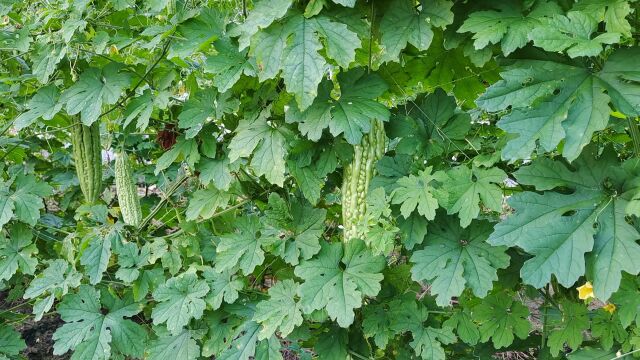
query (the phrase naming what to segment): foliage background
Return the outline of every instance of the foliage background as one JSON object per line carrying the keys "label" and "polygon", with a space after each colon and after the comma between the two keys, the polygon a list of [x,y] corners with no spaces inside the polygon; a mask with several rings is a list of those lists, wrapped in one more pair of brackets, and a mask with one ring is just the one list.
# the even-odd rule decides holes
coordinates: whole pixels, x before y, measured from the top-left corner
{"label": "foliage background", "polygon": [[[639,3],[632,0],[469,1],[431,0],[261,0],[63,0],[29,1],[0,0],[0,227],[0,360],[25,357],[25,324],[54,323],[53,355],[72,354],[71,359],[279,359],[285,358],[356,359],[474,359],[520,357],[590,359],[640,355],[639,215],[640,95]],[[341,171],[354,159],[353,146],[371,131],[374,121],[383,121],[387,140],[385,156],[373,165],[377,174],[359,195],[367,208],[361,227],[365,238],[342,242]],[[76,122],[100,124],[105,186],[98,204],[85,204],[76,179],[69,129]],[[124,149],[132,157],[144,218],[139,228],[122,224],[113,179],[114,150]]]}

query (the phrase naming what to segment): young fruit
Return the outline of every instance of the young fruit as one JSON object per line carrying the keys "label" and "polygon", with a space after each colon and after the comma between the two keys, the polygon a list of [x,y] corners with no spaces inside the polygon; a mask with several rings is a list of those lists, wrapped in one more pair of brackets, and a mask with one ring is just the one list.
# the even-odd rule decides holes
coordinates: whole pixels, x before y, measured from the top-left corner
{"label": "young fruit", "polygon": [[123,220],[125,224],[137,227],[142,223],[142,215],[140,203],[137,192],[137,188],[134,180],[133,179],[131,166],[127,154],[123,151],[116,153],[115,168],[115,179],[117,196]]}
{"label": "young fruit", "polygon": [[344,240],[345,242],[355,238],[361,238],[365,235],[366,229],[362,224],[366,213],[366,198],[369,185],[371,179],[374,175],[376,162],[384,155],[386,138],[382,121],[375,120],[372,124],[372,128],[370,132],[363,137],[360,144],[354,146],[354,160],[344,168],[344,172],[342,188],[342,209],[344,233]]}
{"label": "young fruit", "polygon": [[90,127],[80,123],[75,124],[71,130],[71,136],[76,172],[78,177],[81,190],[87,203],[92,204],[98,200],[102,190],[102,164],[99,123],[95,122]]}

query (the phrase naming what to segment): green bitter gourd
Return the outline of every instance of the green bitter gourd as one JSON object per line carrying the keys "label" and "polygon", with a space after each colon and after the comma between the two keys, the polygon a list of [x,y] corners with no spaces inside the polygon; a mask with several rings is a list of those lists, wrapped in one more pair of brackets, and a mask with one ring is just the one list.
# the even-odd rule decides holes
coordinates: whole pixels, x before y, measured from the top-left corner
{"label": "green bitter gourd", "polygon": [[383,123],[378,120],[373,120],[371,131],[363,136],[360,144],[354,146],[354,157],[351,163],[344,168],[344,172],[342,188],[342,211],[345,242],[355,238],[363,238],[366,233],[366,224],[364,224],[367,203],[366,197],[370,181],[375,173],[375,164],[384,154],[385,150],[386,140]]}
{"label": "green bitter gourd", "polygon": [[116,153],[115,168],[115,175],[116,191],[122,217],[125,224],[137,227],[142,223],[142,215],[140,203],[137,192],[137,188],[135,183],[133,180],[132,171],[127,154],[123,151]]}
{"label": "green bitter gourd", "polygon": [[98,200],[102,190],[102,164],[99,123],[95,122],[89,126],[79,123],[72,126],[71,132],[71,136],[75,166],[81,190],[87,203],[92,204]]}

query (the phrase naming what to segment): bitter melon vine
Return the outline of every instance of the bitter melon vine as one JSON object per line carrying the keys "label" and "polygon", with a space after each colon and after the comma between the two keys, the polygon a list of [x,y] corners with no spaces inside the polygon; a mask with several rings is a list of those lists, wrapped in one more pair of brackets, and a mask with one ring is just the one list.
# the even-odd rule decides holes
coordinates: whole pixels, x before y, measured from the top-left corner
{"label": "bitter melon vine", "polygon": [[351,163],[345,165],[343,170],[342,199],[343,234],[344,241],[348,241],[355,238],[363,239],[366,233],[367,225],[364,221],[367,208],[367,194],[371,180],[375,173],[375,165],[380,158],[384,155],[386,143],[386,138],[384,128],[384,124],[379,120],[373,120],[370,132],[362,137],[360,144],[353,146],[354,157]]}
{"label": "bitter melon vine", "polygon": [[[511,359],[630,359],[640,351],[640,0],[0,0],[0,360],[34,358],[181,360]],[[51,330],[34,339],[41,326]]]}
{"label": "bitter melon vine", "polygon": [[95,121],[92,125],[88,126],[81,123],[74,124],[71,128],[71,135],[75,167],[81,190],[87,203],[92,204],[96,203],[102,191],[102,162],[100,136],[100,123]]}
{"label": "bitter melon vine", "polygon": [[136,227],[140,225],[142,221],[142,215],[140,203],[138,196],[137,187],[132,175],[131,165],[127,154],[123,151],[116,153],[115,168],[115,180],[118,202],[124,223]]}

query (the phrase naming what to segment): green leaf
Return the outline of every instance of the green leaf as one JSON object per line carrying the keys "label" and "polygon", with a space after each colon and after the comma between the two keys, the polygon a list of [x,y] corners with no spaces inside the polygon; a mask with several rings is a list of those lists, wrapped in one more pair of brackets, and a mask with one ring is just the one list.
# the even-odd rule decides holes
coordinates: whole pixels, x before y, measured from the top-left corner
{"label": "green leaf", "polygon": [[631,26],[626,18],[632,11],[630,2],[623,0],[583,0],[577,3],[571,8],[574,10],[578,10],[587,13],[599,21],[604,20],[607,32],[614,33],[619,33],[627,37],[632,37]]}
{"label": "green leaf", "polygon": [[428,167],[424,170],[419,172],[419,176],[411,175],[400,178],[397,182],[397,186],[392,193],[392,204],[402,204],[400,208],[401,213],[406,220],[416,208],[419,214],[423,216],[428,220],[434,220],[438,206],[438,200],[434,197],[433,193],[435,185],[434,181],[444,181],[446,178],[443,173],[437,172],[432,175],[432,167]]}
{"label": "green leaf", "polygon": [[510,106],[514,109],[498,122],[498,126],[509,133],[519,135],[508,142],[502,153],[504,159],[513,160],[527,158],[536,147],[538,143],[543,150],[552,151],[564,138],[563,156],[571,162],[577,158],[584,147],[589,143],[594,132],[604,129],[608,123],[610,110],[607,103],[612,102],[616,109],[628,115],[640,116],[640,85],[635,81],[640,73],[636,71],[628,71],[630,65],[629,58],[640,55],[640,48],[631,48],[617,51],[608,57],[601,72],[593,73],[588,69],[583,67],[542,60],[526,60],[518,61],[501,73],[503,79],[490,87],[487,92],[476,101],[479,106],[488,111],[497,111]]}
{"label": "green leaf", "polygon": [[125,128],[137,118],[136,127],[138,130],[143,131],[148,127],[150,117],[152,114],[154,107],[154,99],[150,90],[145,90],[142,95],[134,98],[128,103],[123,115],[125,118],[122,123],[122,127]]}
{"label": "green leaf", "polygon": [[315,352],[317,353],[320,360],[340,360],[349,358],[348,349],[348,332],[344,329],[337,327],[331,327],[328,332],[319,334],[318,339],[314,347]]}
{"label": "green leaf", "polygon": [[140,273],[139,269],[148,264],[148,260],[150,255],[150,248],[147,246],[140,248],[134,243],[125,243],[115,249],[118,256],[118,262],[119,268],[116,272],[115,277],[126,283],[132,283],[139,277]]}
{"label": "green leaf", "polygon": [[455,329],[457,334],[464,343],[471,345],[477,344],[480,339],[480,330],[473,320],[473,316],[468,308],[464,308],[463,310],[456,310],[443,324],[443,326]]}
{"label": "green leaf", "polygon": [[482,298],[493,288],[493,281],[498,280],[497,269],[505,269],[509,264],[509,256],[505,253],[506,247],[493,247],[485,242],[493,229],[493,224],[483,221],[475,221],[466,229],[461,228],[453,218],[447,217],[436,222],[427,235],[425,248],[414,252],[410,260],[414,264],[411,271],[413,280],[418,281],[427,281],[431,286],[431,294],[436,295],[436,303],[440,306],[448,306],[452,297],[456,297],[460,295],[466,286],[472,289],[475,295]]}
{"label": "green leaf", "polygon": [[567,355],[568,360],[582,360],[605,359],[611,359],[616,357],[617,355],[615,351],[605,350],[598,348],[594,348],[587,346],[576,350]]}
{"label": "green leaf", "polygon": [[243,334],[236,338],[234,337],[238,335],[234,335],[233,345],[224,351],[219,356],[219,360],[248,360],[255,355],[256,349],[256,344],[258,337],[260,327],[255,321],[246,321],[239,329],[237,334]]}
{"label": "green leaf", "polygon": [[596,19],[582,12],[576,11],[571,11],[565,16],[557,14],[552,17],[541,19],[541,24],[532,30],[529,34],[535,45],[540,47],[548,51],[553,51],[557,52],[564,51],[572,58],[580,56],[597,56],[603,51],[603,44],[612,44],[617,43],[620,39],[620,34],[612,33],[605,33],[591,39],[591,34],[597,30],[598,23]]}
{"label": "green leaf", "polygon": [[49,79],[56,69],[58,64],[66,55],[68,47],[63,44],[43,44],[37,43],[35,47],[35,54],[31,58],[32,64],[33,62],[32,72],[40,83],[44,84],[48,83]]}
{"label": "green leaf", "polygon": [[207,7],[203,7],[199,15],[188,20],[179,25],[176,29],[175,37],[172,42],[166,56],[168,60],[176,57],[182,59],[186,58],[209,45],[213,41],[217,39],[224,31],[226,20],[226,15],[213,8]]}
{"label": "green leaf", "polygon": [[322,135],[324,129],[328,127],[332,135],[337,136],[342,134],[349,143],[353,145],[359,144],[363,135],[370,132],[372,120],[388,121],[390,113],[387,108],[374,100],[387,90],[387,84],[377,74],[366,74],[363,69],[359,68],[345,73],[338,74],[338,81],[340,85],[340,97],[336,100],[330,97],[332,85],[331,81],[326,80],[321,83],[319,93],[312,105],[302,112],[295,103],[291,103],[286,115],[286,122],[291,123],[298,123],[299,131],[313,141],[318,141]]}
{"label": "green leaf", "polygon": [[53,188],[45,182],[41,181],[32,175],[23,175],[21,174],[16,177],[15,184],[16,191],[11,195],[11,199],[14,205],[15,211],[15,218],[30,225],[35,225],[40,218],[40,210],[44,208],[44,202],[42,198],[53,194]]}
{"label": "green leaf", "polygon": [[389,124],[389,138],[400,138],[396,149],[402,154],[426,153],[427,158],[433,158],[452,150],[459,150],[465,146],[462,142],[471,127],[471,119],[468,113],[457,110],[456,99],[452,96],[448,96],[443,89],[437,88],[434,92],[419,100],[408,104],[406,108],[401,109]]}
{"label": "green leaf", "polygon": [[620,323],[620,320],[617,313],[612,314],[600,308],[592,319],[591,330],[592,336],[599,339],[599,343],[605,350],[609,350],[613,347],[614,341],[620,343],[626,339],[628,335]]}
{"label": "green leaf", "polygon": [[458,213],[461,227],[467,227],[473,219],[477,218],[480,213],[480,208],[479,203],[482,202],[485,207],[493,211],[500,212],[502,209],[502,190],[500,187],[507,176],[500,168],[493,168],[485,169],[474,166],[471,169],[463,165],[447,171],[448,180],[446,182],[446,189],[448,193],[448,200],[446,206],[448,214]]}
{"label": "green leaf", "polygon": [[172,148],[157,159],[156,168],[154,172],[156,175],[167,168],[181,156],[192,168],[200,159],[200,155],[197,142],[193,139],[185,139],[184,136],[179,136],[176,143]]}
{"label": "green leaf", "polygon": [[[321,252],[312,260],[303,261],[294,271],[297,276],[306,281],[299,287],[302,309],[307,314],[315,310],[326,309],[330,317],[338,322],[341,327],[347,327],[354,322],[354,310],[362,305],[362,296],[375,296],[380,290],[380,282],[383,277],[380,271],[384,268],[385,262],[382,256],[373,256],[362,240],[352,240],[344,245],[344,251],[342,244],[338,243],[331,244],[323,242]],[[344,265],[344,270],[340,267],[340,263]]]}
{"label": "green leaf", "polygon": [[264,261],[264,253],[259,242],[259,233],[262,228],[259,218],[253,215],[249,215],[237,219],[234,225],[236,231],[221,236],[216,248],[217,252],[215,267],[216,272],[221,272],[234,269],[237,265],[245,275],[251,274],[257,265],[261,265]]}
{"label": "green leaf", "polygon": [[385,12],[380,24],[381,44],[385,50],[382,56],[382,61],[398,61],[400,52],[406,47],[408,43],[414,46],[419,50],[423,51],[428,49],[434,37],[432,26],[442,27],[443,28],[453,22],[453,13],[449,10],[453,4],[449,1],[438,1],[427,4],[425,1],[421,1],[421,11],[416,11],[414,5],[414,1],[402,0],[395,0],[389,5],[389,9]]}
{"label": "green leaf", "polygon": [[584,305],[575,303],[568,301],[562,301],[562,319],[556,324],[552,324],[552,329],[549,334],[548,343],[552,355],[556,357],[563,348],[565,343],[572,349],[577,349],[583,343],[583,332],[589,328],[590,324],[588,316],[588,310]]}
{"label": "green leaf", "polygon": [[200,348],[195,340],[191,336],[191,332],[188,330],[183,330],[174,336],[166,332],[151,342],[147,351],[149,360],[174,360],[178,359],[183,360],[197,360],[200,356]]}
{"label": "green leaf", "polygon": [[446,356],[442,344],[450,344],[455,343],[456,337],[453,333],[451,328],[435,328],[428,326],[430,327],[418,327],[412,330],[412,335],[413,339],[410,343],[410,345],[414,350],[417,355],[426,360],[445,360]]}
{"label": "green leaf", "polygon": [[224,191],[228,191],[234,178],[232,175],[228,158],[224,158],[222,159],[208,159],[200,163],[199,167],[200,173],[199,178],[201,183],[206,186],[211,182],[218,189]]}
{"label": "green leaf", "polygon": [[196,136],[205,124],[210,118],[217,119],[221,119],[223,115],[238,110],[239,101],[236,99],[230,99],[230,94],[219,93],[213,88],[209,88],[198,92],[189,98],[182,108],[182,112],[178,116],[178,126],[182,129],[187,129],[185,133],[185,138],[190,139]]}
{"label": "green leaf", "polygon": [[[319,52],[323,47],[320,39],[325,39],[327,46],[325,50],[328,57],[336,61],[341,67],[347,67],[355,58],[355,50],[361,46],[358,36],[343,24],[321,16],[306,19],[301,13],[293,12],[281,23],[274,23],[265,30],[259,33],[252,39],[251,54],[255,55],[259,71],[258,76],[261,82],[274,77],[281,71],[288,92],[293,94],[300,110],[304,111],[311,105],[318,94],[317,90],[323,76],[327,63],[325,59]],[[266,21],[272,20],[267,16]]]}
{"label": "green leaf", "polygon": [[211,290],[206,299],[207,303],[215,310],[221,307],[223,299],[225,303],[232,304],[238,299],[239,293],[244,287],[244,281],[240,278],[229,271],[224,271],[221,273],[216,273],[212,268],[208,268],[204,271],[203,276],[207,281]]}
{"label": "green leaf", "polygon": [[45,299],[37,299],[33,307],[33,312],[36,322],[40,320],[46,312],[50,311],[56,296],[63,296],[67,294],[70,288],[74,288],[79,287],[82,275],[72,268],[69,263],[61,259],[56,259],[50,263],[48,267],[32,280],[24,294],[24,299],[35,299],[45,294],[49,294]]}
{"label": "green leaf", "polygon": [[427,233],[427,227],[428,221],[423,217],[413,212],[407,219],[399,218],[398,222],[398,226],[400,230],[401,239],[404,246],[407,250],[412,250],[417,245],[422,244]]}
{"label": "green leaf", "polygon": [[524,339],[528,336],[531,325],[528,319],[529,313],[528,308],[519,302],[514,300],[510,294],[502,293],[497,293],[487,297],[473,309],[474,319],[480,323],[481,342],[487,342],[491,337],[494,348],[499,349],[511,345],[515,336]]}
{"label": "green leaf", "polygon": [[16,356],[26,348],[26,343],[21,337],[20,333],[17,332],[13,327],[5,325],[5,326],[0,327],[0,355],[9,356]]}
{"label": "green leaf", "polygon": [[58,101],[60,93],[56,86],[51,85],[42,88],[31,98],[27,104],[28,111],[17,117],[14,121],[14,125],[18,131],[25,128],[34,123],[37,119],[41,118],[45,120],[50,120],[61,110],[62,106]]}
{"label": "green leaf", "polygon": [[[560,162],[542,158],[514,173],[521,184],[537,186],[540,191],[556,188],[564,192],[548,191],[542,193],[528,192],[519,193],[509,199],[509,204],[516,213],[497,225],[488,242],[494,245],[518,246],[534,256],[526,261],[520,272],[523,281],[539,288],[550,281],[551,275],[555,275],[559,283],[566,287],[572,286],[587,269],[593,280],[595,296],[604,301],[618,288],[622,271],[637,275],[640,269],[640,246],[636,242],[640,235],[625,219],[626,196],[617,196],[608,189],[613,189],[620,194],[626,193],[623,185],[625,174],[614,155],[609,149],[596,159],[597,150],[590,146],[574,164],[574,172]],[[585,256],[588,252],[587,265],[585,269]],[[568,188],[573,193],[565,193]],[[546,180],[538,182],[542,177]]]}
{"label": "green leaf", "polygon": [[91,234],[86,240],[88,244],[87,248],[82,253],[80,260],[81,265],[85,266],[85,274],[89,276],[90,282],[93,285],[98,284],[102,279],[104,273],[108,266],[111,255],[111,251],[112,241],[119,240],[119,235],[116,230],[112,230],[105,236],[99,233]]}
{"label": "green leaf", "polygon": [[258,113],[256,113],[254,117],[241,120],[238,126],[235,130],[236,134],[229,144],[229,161],[233,162],[242,157],[252,156],[250,164],[257,176],[264,175],[269,182],[276,185],[283,186],[285,178],[285,168],[287,152],[287,143],[284,136],[278,129],[271,126],[268,122],[270,115],[270,106]]}
{"label": "green leaf", "polygon": [[209,287],[205,281],[197,278],[199,277],[193,273],[184,273],[183,275],[168,279],[165,284],[158,287],[153,293],[153,297],[158,303],[153,309],[151,317],[155,326],[166,322],[167,328],[172,335],[179,335],[191,319],[201,319],[206,305],[203,299],[209,291]]}
{"label": "green leaf", "polygon": [[200,189],[194,192],[189,202],[186,212],[186,219],[189,221],[200,219],[205,220],[211,218],[220,209],[224,209],[228,204],[231,198],[231,194],[220,190],[211,185],[204,189]]}
{"label": "green leaf", "polygon": [[37,247],[32,243],[33,235],[32,231],[25,224],[16,223],[10,229],[9,234],[9,238],[3,238],[0,242],[0,281],[4,280],[8,280],[19,270],[24,274],[32,275],[35,271],[38,263],[38,259],[32,256],[38,252]]}
{"label": "green leaf", "polygon": [[284,17],[292,3],[292,0],[262,0],[256,2],[253,9],[242,24],[230,32],[230,36],[235,36],[240,35],[239,42],[241,50],[245,49],[249,44],[252,36],[259,32],[259,30],[268,28],[274,21]]}
{"label": "green leaf", "polygon": [[474,12],[466,19],[461,27],[456,31],[460,33],[469,32],[475,33],[472,37],[474,40],[474,48],[477,50],[482,49],[491,44],[496,44],[501,43],[502,52],[506,55],[508,55],[517,49],[523,47],[530,41],[529,37],[532,31],[540,25],[540,18],[563,12],[559,5],[553,2],[539,2],[525,17],[522,9],[512,3],[496,4],[500,11],[491,10]]}
{"label": "green leaf", "polygon": [[115,104],[123,93],[123,89],[129,86],[130,80],[130,76],[124,72],[119,72],[119,65],[115,63],[111,63],[102,69],[94,68],[90,68],[81,74],[79,80],[72,86],[64,91],[60,98],[60,103],[65,105],[65,109],[69,115],[74,115],[80,113],[82,123],[88,126],[97,120],[100,116],[102,112],[102,106]]}
{"label": "green leaf", "polygon": [[70,359],[110,359],[114,349],[119,354],[134,357],[142,357],[146,340],[146,332],[142,326],[123,317],[133,317],[141,311],[141,305],[133,302],[130,297],[120,299],[106,293],[102,295],[102,306],[99,291],[87,285],[81,285],[77,294],[69,294],[64,297],[61,303],[57,306],[57,310],[65,324],[56,330],[53,335],[54,345],[54,355],[61,355],[70,350],[75,350]]}
{"label": "green leaf", "polygon": [[257,339],[262,340],[270,338],[277,330],[282,338],[286,338],[296,327],[301,325],[303,320],[299,304],[295,299],[300,285],[289,279],[278,282],[269,289],[268,293],[270,297],[268,300],[263,300],[256,305],[256,312],[254,315],[253,320],[257,322],[262,326]]}
{"label": "green leaf", "polygon": [[223,38],[216,41],[214,45],[218,52],[216,55],[207,57],[204,67],[204,71],[214,74],[213,83],[219,91],[223,93],[230,89],[239,80],[241,75],[256,76],[256,68],[255,59],[247,59],[247,51],[238,51],[238,45],[229,38]]}
{"label": "green leaf", "polygon": [[640,290],[637,281],[637,277],[629,275],[625,275],[622,279],[619,290],[612,295],[611,300],[617,307],[618,314],[623,327],[626,328],[633,322],[640,325]]}
{"label": "green leaf", "polygon": [[292,201],[290,208],[276,192],[269,195],[269,201],[270,209],[265,210],[268,228],[264,235],[270,238],[276,248],[273,252],[284,259],[288,263],[292,265],[298,265],[300,258],[307,260],[319,252],[321,248],[320,244],[320,240],[325,229],[326,210],[314,208],[307,203],[297,200]]}

